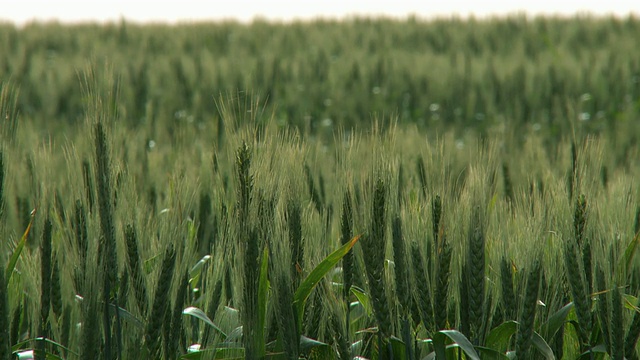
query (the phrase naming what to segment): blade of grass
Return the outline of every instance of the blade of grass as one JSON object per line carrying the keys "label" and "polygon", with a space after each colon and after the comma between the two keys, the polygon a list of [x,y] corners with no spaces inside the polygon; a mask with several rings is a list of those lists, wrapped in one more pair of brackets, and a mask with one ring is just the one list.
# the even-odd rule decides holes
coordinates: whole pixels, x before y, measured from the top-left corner
{"label": "blade of grass", "polygon": [[347,254],[359,239],[360,234],[341,247],[339,248],[329,255],[313,269],[300,285],[296,291],[294,297],[294,305],[296,308],[298,324],[302,329],[302,321],[305,302],[313,289],[318,283],[331,269],[339,261]]}
{"label": "blade of grass", "polygon": [[227,334],[217,326],[213,322],[201,309],[194,307],[188,307],[183,310],[183,314],[185,315],[189,315],[197,318],[201,320],[218,332],[225,338],[227,337]]}
{"label": "blade of grass", "polygon": [[447,337],[456,343],[465,353],[468,359],[476,360],[480,360],[480,358],[470,340],[460,332],[456,330],[442,330],[435,334],[434,339],[434,345],[436,342],[436,338],[438,343],[444,344],[444,337]]}
{"label": "blade of grass", "polygon": [[31,213],[31,218],[29,223],[10,259],[5,272],[7,287],[10,282],[11,277],[21,253],[25,245],[29,234],[32,227],[33,223],[37,210],[38,209],[34,209]]}

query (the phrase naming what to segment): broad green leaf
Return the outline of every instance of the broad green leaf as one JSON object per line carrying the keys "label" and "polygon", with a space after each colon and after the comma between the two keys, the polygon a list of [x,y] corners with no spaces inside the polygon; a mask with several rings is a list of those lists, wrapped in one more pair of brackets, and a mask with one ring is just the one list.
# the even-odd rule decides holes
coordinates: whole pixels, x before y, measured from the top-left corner
{"label": "broad green leaf", "polygon": [[447,337],[457,344],[463,350],[466,355],[468,359],[479,360],[480,358],[471,342],[467,339],[465,335],[456,330],[442,330],[435,334],[433,339],[436,350],[436,355],[438,359],[445,358],[444,348],[444,338]]}
{"label": "broad green leaf", "polygon": [[227,337],[226,333],[219,328],[201,309],[194,307],[188,307],[183,310],[183,314],[185,315],[189,315],[197,318],[201,320],[218,332],[225,338]]}
{"label": "broad green leaf", "polygon": [[372,312],[372,307],[370,299],[368,295],[360,288],[356,286],[352,286],[350,290],[358,300],[361,305],[365,309],[367,316],[371,316]]}
{"label": "broad green leaf", "polygon": [[6,286],[8,286],[12,275],[18,260],[25,245],[29,234],[31,230],[35,216],[36,210],[34,209],[31,214],[31,218],[29,223],[26,229],[16,247],[8,263],[5,271],[6,281]]}
{"label": "broad green leaf", "polygon": [[506,352],[502,352],[494,348],[478,346],[475,346],[475,348],[481,355],[482,353],[482,359],[508,360],[509,358],[506,354]]}
{"label": "broad green leaf", "polygon": [[294,295],[294,305],[296,310],[299,328],[302,328],[302,321],[305,303],[311,292],[318,283],[331,269],[337,262],[341,260],[343,256],[347,254],[359,239],[361,235],[357,235],[347,243],[339,248],[329,255],[315,267],[299,286]]}
{"label": "broad green leaf", "polygon": [[543,324],[540,331],[543,337],[544,338],[548,339],[552,338],[565,322],[567,317],[574,305],[572,301],[550,316],[548,320]]}
{"label": "broad green leaf", "polygon": [[506,321],[492,329],[488,335],[485,343],[486,347],[490,349],[495,350],[503,354],[509,350],[509,344],[512,336],[516,333],[518,325],[516,321],[510,320],[511,321]]}
{"label": "broad green leaf", "polygon": [[266,326],[266,317],[269,286],[268,273],[268,268],[269,252],[267,247],[265,246],[263,252],[259,276],[258,293],[258,321],[256,335],[260,347],[258,350],[258,354],[265,355],[265,348],[264,333]]}
{"label": "broad green leaf", "polygon": [[555,355],[554,355],[552,350],[545,340],[538,333],[534,331],[532,339],[532,345],[536,347],[543,356],[548,360],[555,360]]}

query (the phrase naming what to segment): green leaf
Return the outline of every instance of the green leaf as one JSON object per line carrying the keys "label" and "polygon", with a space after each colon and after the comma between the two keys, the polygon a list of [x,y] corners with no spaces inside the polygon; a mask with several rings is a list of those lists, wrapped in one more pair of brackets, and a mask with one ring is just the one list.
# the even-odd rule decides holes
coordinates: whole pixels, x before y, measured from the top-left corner
{"label": "green leaf", "polygon": [[364,291],[364,290],[356,286],[352,285],[350,289],[350,290],[358,300],[361,305],[365,309],[367,316],[371,316],[372,314],[372,307],[370,299],[368,295]]}
{"label": "green leaf", "polygon": [[392,348],[393,356],[394,359],[405,359],[407,358],[406,353],[406,347],[404,342],[400,339],[396,337],[392,336],[389,339]]}
{"label": "green leaf", "polygon": [[640,308],[637,306],[638,302],[638,298],[632,295],[628,294],[623,294],[623,296],[624,302],[623,300],[624,307],[628,309],[636,312],[640,312]]}
{"label": "green leaf", "polygon": [[306,301],[313,289],[318,283],[331,269],[337,262],[341,260],[343,256],[347,254],[359,239],[361,235],[357,235],[347,243],[339,248],[329,255],[320,263],[315,267],[299,286],[294,295],[294,305],[296,310],[299,328],[302,328],[302,320]]}
{"label": "green leaf", "polygon": [[480,358],[471,342],[467,339],[465,335],[456,330],[442,330],[435,334],[433,339],[434,345],[436,349],[436,358],[441,359],[445,359],[445,337],[447,337],[457,344],[463,350],[466,355],[468,359],[476,360],[480,360]]}
{"label": "green leaf", "polygon": [[544,357],[548,360],[555,360],[555,355],[554,355],[552,350],[545,340],[538,333],[534,331],[532,339],[532,345],[536,347]]}
{"label": "green leaf", "polygon": [[600,344],[583,353],[578,357],[578,360],[583,359],[592,359],[594,358],[593,354],[596,353],[602,354],[606,354],[607,352],[606,346],[604,344]]}
{"label": "green leaf", "polygon": [[265,354],[265,348],[264,333],[266,325],[266,317],[269,285],[268,274],[268,266],[269,254],[268,249],[265,245],[263,252],[259,276],[258,293],[258,321],[256,335],[257,339],[261,339],[260,343],[260,347],[258,350],[258,354],[263,355]]}
{"label": "green leaf", "polygon": [[201,309],[194,307],[189,307],[183,310],[183,315],[189,315],[197,318],[201,320],[218,332],[225,338],[227,337],[226,333],[219,328]]}
{"label": "green leaf", "polygon": [[115,304],[110,304],[111,311],[109,312],[114,312],[114,314],[117,308],[118,314],[121,318],[130,322],[138,328],[143,330],[144,326],[144,325],[142,321],[137,318],[131,313],[127,310],[121,307],[116,307]]}
{"label": "green leaf", "polygon": [[[67,351],[75,356],[79,356],[80,355],[67,347],[59,343],[48,338],[36,337],[38,338],[28,339],[23,341],[12,346],[12,353],[16,355],[20,358],[21,354],[23,354],[22,357],[26,356],[26,353],[31,353],[34,351],[31,349],[24,349],[23,347],[29,345],[35,341],[43,341],[53,346],[53,348],[62,349]],[[57,355],[51,354],[48,352],[46,352],[47,359],[51,358],[60,359]]]}
{"label": "green leaf", "polygon": [[189,278],[189,283],[193,285],[193,284],[197,284],[200,277],[202,271],[207,262],[211,259],[211,255],[206,255],[201,259],[190,269],[189,274],[190,280]]}
{"label": "green leaf", "polygon": [[541,333],[543,338],[550,339],[553,337],[565,322],[567,317],[574,305],[572,301],[550,316],[548,320],[541,326]]}
{"label": "green leaf", "polygon": [[325,346],[328,347],[329,345],[323,342],[321,342],[317,340],[309,338],[303,335],[300,338],[300,350],[302,353],[306,353],[315,347]]}
{"label": "green leaf", "polygon": [[475,346],[475,348],[481,355],[482,353],[482,359],[489,359],[506,360],[511,359],[506,355],[506,351],[502,352],[494,348],[478,346]]}
{"label": "green leaf", "polygon": [[198,360],[205,359],[228,360],[239,360],[245,358],[244,353],[244,348],[212,348],[210,349],[206,349],[195,351],[183,355],[178,359],[185,360]]}
{"label": "green leaf", "polygon": [[16,247],[8,263],[5,271],[6,281],[7,288],[18,260],[25,245],[29,234],[32,227],[36,212],[35,208],[31,214],[31,218],[29,223],[26,229]]}
{"label": "green leaf", "polygon": [[495,350],[503,354],[509,350],[509,345],[511,337],[516,333],[518,325],[516,321],[510,320],[511,321],[506,321],[492,329],[489,333],[485,342],[486,347],[490,349]]}

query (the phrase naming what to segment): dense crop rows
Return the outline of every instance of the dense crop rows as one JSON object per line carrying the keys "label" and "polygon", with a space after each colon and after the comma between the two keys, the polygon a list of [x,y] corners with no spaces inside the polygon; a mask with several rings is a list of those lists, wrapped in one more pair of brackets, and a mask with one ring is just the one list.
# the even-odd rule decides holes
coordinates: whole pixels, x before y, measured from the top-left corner
{"label": "dense crop rows", "polygon": [[263,23],[140,27],[125,23],[105,27],[44,25],[0,28],[0,115],[0,360],[33,351],[35,358],[95,359],[174,358],[192,359],[279,358],[351,359],[498,358],[636,358],[640,332],[640,262],[636,254],[640,228],[638,121],[640,108],[640,66],[637,46],[640,24],[637,20],[587,19],[562,20],[513,18],[483,22],[450,20],[429,23],[362,20],[283,25]]}

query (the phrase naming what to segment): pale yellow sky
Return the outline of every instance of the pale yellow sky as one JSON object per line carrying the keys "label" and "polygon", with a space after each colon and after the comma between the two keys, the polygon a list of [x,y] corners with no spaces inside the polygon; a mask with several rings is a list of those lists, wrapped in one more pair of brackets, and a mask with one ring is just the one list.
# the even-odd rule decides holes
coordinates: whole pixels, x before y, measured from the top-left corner
{"label": "pale yellow sky", "polygon": [[631,13],[638,17],[640,13],[640,1],[604,0],[550,0],[528,1],[521,0],[503,1],[492,0],[480,1],[459,0],[435,1],[419,1],[399,0],[382,2],[361,0],[293,1],[280,0],[258,1],[236,0],[212,0],[208,1],[196,0],[160,0],[156,1],[140,0],[83,0],[0,0],[0,21],[8,21],[20,25],[33,20],[43,21],[54,20],[65,22],[92,21],[118,21],[122,18],[132,21],[143,22],[165,22],[234,19],[241,21],[249,21],[257,17],[282,21],[320,17],[340,18],[353,15],[382,15],[396,17],[415,15],[422,18],[457,15],[465,17],[472,14],[477,17],[512,14],[518,12],[524,12],[530,15],[546,14],[571,16],[580,13],[627,16]]}

